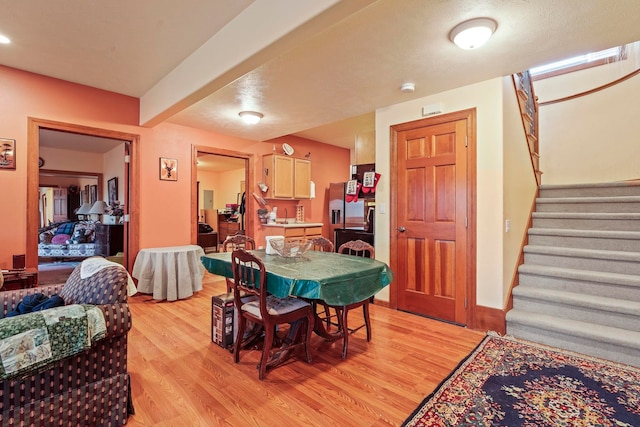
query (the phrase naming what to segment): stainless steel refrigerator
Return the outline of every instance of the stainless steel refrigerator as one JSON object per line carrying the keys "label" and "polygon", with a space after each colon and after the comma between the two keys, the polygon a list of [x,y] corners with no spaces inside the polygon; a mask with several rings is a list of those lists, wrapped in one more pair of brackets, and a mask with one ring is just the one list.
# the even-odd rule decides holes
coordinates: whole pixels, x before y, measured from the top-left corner
{"label": "stainless steel refrigerator", "polygon": [[366,199],[360,198],[356,201],[347,202],[345,198],[346,182],[331,183],[329,187],[329,207],[330,229],[331,237],[337,250],[339,245],[349,240],[361,239],[373,245],[373,234],[371,224],[366,219],[372,220],[373,216],[371,211],[375,204],[375,200],[371,198]]}

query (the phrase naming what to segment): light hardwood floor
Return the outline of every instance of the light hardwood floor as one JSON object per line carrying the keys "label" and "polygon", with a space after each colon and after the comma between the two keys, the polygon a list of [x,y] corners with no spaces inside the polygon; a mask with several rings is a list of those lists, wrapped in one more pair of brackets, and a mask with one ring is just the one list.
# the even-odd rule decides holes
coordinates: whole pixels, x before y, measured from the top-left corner
{"label": "light hardwood floor", "polygon": [[[329,343],[314,335],[312,339],[312,364],[297,359],[270,371],[264,381],[259,381],[256,367],[259,351],[243,351],[239,364],[233,364],[233,354],[211,342],[211,296],[225,292],[224,278],[207,274],[202,291],[187,299],[174,302],[153,302],[150,295],[139,295],[129,298],[134,322],[129,335],[128,368],[131,376],[133,401],[136,413],[128,420],[128,426],[386,426],[399,426],[417,406],[457,365],[482,340],[483,333],[378,306],[371,306],[372,341],[367,343],[364,328],[350,338],[348,359],[341,359],[341,342]],[[357,324],[362,318],[361,310],[355,310],[349,324]]]}

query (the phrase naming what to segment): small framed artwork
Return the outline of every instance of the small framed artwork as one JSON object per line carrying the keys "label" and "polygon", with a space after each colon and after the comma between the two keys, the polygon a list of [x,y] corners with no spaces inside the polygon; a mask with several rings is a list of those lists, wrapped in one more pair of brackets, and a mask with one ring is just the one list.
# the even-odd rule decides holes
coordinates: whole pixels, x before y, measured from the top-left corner
{"label": "small framed artwork", "polygon": [[90,203],[93,205],[97,200],[97,185],[90,185]]}
{"label": "small framed artwork", "polygon": [[12,139],[8,139],[0,138],[0,169],[5,169],[16,170],[15,150],[16,152],[16,141]]}
{"label": "small framed artwork", "polygon": [[160,157],[160,180],[177,181],[178,174],[177,167],[177,160],[168,158]]}
{"label": "small framed artwork", "polygon": [[117,177],[115,177],[108,180],[108,205],[113,206],[118,199],[118,181]]}

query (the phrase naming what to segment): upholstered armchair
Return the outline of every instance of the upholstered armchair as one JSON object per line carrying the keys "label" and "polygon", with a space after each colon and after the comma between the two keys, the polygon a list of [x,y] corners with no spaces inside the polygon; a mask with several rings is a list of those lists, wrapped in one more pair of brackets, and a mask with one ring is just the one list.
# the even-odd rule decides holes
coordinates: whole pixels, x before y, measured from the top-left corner
{"label": "upholstered armchair", "polygon": [[128,273],[120,266],[110,266],[99,270],[89,277],[81,278],[81,263],[73,272],[64,285],[0,292],[0,306],[3,318],[0,322],[5,322],[15,318],[5,318],[26,295],[38,292],[50,296],[57,294],[64,299],[65,305],[76,304],[95,306],[104,314],[106,336],[92,343],[90,348],[79,353],[50,363],[35,370],[15,376],[8,376],[3,370],[4,378],[0,387],[0,420],[2,425],[31,426],[117,426],[125,424],[128,416],[133,412],[130,396],[130,383],[127,367],[127,336],[132,324],[131,315],[127,301]]}

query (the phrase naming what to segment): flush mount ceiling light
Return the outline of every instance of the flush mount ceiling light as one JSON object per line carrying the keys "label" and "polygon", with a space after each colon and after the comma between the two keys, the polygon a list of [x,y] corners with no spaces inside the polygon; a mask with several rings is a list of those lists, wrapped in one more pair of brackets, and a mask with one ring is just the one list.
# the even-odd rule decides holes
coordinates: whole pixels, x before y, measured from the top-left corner
{"label": "flush mount ceiling light", "polygon": [[449,37],[456,45],[463,49],[475,49],[485,44],[497,28],[497,23],[493,19],[487,18],[476,18],[459,24],[452,30]]}
{"label": "flush mount ceiling light", "polygon": [[239,115],[243,120],[245,123],[250,124],[255,124],[259,122],[263,116],[263,114],[253,111],[243,111],[239,113]]}
{"label": "flush mount ceiling light", "polygon": [[11,42],[9,38],[1,34],[0,35],[0,44],[9,44]]}

